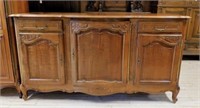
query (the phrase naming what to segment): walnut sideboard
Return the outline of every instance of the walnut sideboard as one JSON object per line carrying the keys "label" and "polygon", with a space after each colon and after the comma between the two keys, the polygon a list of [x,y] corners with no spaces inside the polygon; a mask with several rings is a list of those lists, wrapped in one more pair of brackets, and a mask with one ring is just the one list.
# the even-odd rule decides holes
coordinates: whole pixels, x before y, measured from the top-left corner
{"label": "walnut sideboard", "polygon": [[16,38],[19,61],[21,80],[20,89],[23,95],[23,99],[27,100],[27,90],[34,90],[42,92],[61,91],[70,93],[75,92],[80,92],[97,96],[101,96],[119,93],[128,93],[128,94],[140,92],[153,93],[159,93],[171,90],[173,102],[177,101],[177,95],[179,91],[179,80],[180,68],[184,43],[186,27],[186,22],[189,17],[185,16],[156,14],[122,13],[106,13],[103,12],[99,13],[49,13],[15,14],[11,15],[14,20]]}

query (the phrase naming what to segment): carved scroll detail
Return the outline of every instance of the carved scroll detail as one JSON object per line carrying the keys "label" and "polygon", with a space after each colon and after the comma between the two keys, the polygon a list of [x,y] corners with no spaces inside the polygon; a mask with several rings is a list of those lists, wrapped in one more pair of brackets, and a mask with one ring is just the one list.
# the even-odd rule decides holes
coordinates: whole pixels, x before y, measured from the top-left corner
{"label": "carved scroll detail", "polygon": [[89,25],[86,23],[73,22],[72,25],[72,30],[76,32],[77,31],[80,29],[84,29],[88,28]]}
{"label": "carved scroll detail", "polygon": [[162,40],[172,43],[178,43],[180,41],[180,37],[160,37],[160,40]]}
{"label": "carved scroll detail", "polygon": [[173,47],[180,43],[180,37],[160,37],[160,38],[149,43],[145,45],[143,45],[143,47],[152,46],[156,44],[160,44],[170,46],[168,47]]}
{"label": "carved scroll detail", "polygon": [[30,34],[26,35],[22,35],[20,36],[23,42],[24,41],[32,41],[37,39],[40,38],[40,35],[34,34]]}
{"label": "carved scroll detail", "polygon": [[123,31],[126,31],[128,27],[128,25],[126,24],[112,24],[112,28],[115,29],[119,29]]}

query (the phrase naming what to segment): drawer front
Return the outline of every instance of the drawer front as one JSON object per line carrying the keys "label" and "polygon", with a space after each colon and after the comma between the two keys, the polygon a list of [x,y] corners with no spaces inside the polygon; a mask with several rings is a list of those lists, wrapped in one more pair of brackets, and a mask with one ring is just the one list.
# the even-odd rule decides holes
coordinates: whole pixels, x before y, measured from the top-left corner
{"label": "drawer front", "polygon": [[141,32],[182,32],[182,28],[183,24],[182,22],[168,22],[170,21],[166,22],[147,22],[143,21],[145,22],[139,22],[139,26],[138,31]]}
{"label": "drawer front", "polygon": [[43,32],[47,31],[54,32],[58,32],[62,31],[62,23],[61,21],[49,20],[36,20],[38,19],[34,20],[27,20],[19,19],[21,20],[17,20],[18,30],[21,31],[32,31]]}
{"label": "drawer front", "polygon": [[184,0],[180,1],[172,1],[160,0],[158,4],[158,5],[171,6],[184,6],[188,5],[188,1]]}
{"label": "drawer front", "polygon": [[162,6],[177,7],[199,7],[199,3],[200,3],[198,0],[175,0],[171,1],[165,0],[160,0],[158,4],[158,6]]}

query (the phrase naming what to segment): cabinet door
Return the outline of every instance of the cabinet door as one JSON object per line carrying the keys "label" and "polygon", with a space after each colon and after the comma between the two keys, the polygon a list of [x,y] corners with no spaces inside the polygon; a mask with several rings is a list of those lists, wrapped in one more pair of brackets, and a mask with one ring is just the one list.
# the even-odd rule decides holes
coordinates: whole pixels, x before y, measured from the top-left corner
{"label": "cabinet door", "polygon": [[8,38],[6,23],[5,14],[3,10],[4,10],[3,3],[3,1],[0,1],[0,86],[3,86],[5,84],[12,84],[13,86],[14,82],[13,71],[12,69],[11,58]]}
{"label": "cabinet door", "polygon": [[137,77],[137,83],[150,83],[154,84],[159,83],[171,83],[177,79],[177,74],[179,70],[178,69],[180,61],[181,53],[181,43],[180,45],[182,39],[181,35],[175,35],[171,34],[167,35],[161,34],[140,34],[138,37],[138,49],[137,68],[137,74],[136,79]]}
{"label": "cabinet door", "polygon": [[20,62],[21,74],[22,82],[26,84],[64,84],[65,79],[64,74],[64,65],[63,46],[63,38],[61,34],[57,33],[19,33],[18,40],[18,47]]}
{"label": "cabinet door", "polygon": [[78,86],[82,84],[82,86],[87,86],[88,83],[90,87],[98,87],[98,90],[104,90],[103,94],[107,90],[105,89],[101,89],[101,87],[109,87],[112,85],[117,85],[119,89],[119,85],[125,85],[128,70],[128,53],[130,36],[129,32],[130,32],[129,22],[127,21],[117,22],[83,21],[71,21],[71,41],[72,45],[71,49],[72,53],[72,61],[73,65],[72,69],[73,77],[73,83]]}

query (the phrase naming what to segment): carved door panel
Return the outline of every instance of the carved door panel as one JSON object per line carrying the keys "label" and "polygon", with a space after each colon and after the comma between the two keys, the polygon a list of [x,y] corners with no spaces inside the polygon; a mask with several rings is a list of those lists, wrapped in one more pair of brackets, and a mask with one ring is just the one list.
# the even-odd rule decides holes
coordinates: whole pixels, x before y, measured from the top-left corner
{"label": "carved door panel", "polygon": [[0,1],[0,7],[1,5],[0,14],[0,85],[6,83],[4,84],[14,83],[13,71],[12,68],[11,59],[9,46],[7,34],[6,24],[5,20],[5,16],[3,10],[4,10],[3,3],[4,2]]}
{"label": "carved door panel", "polygon": [[180,34],[175,35],[171,34],[168,35],[164,34],[140,34],[138,37],[138,51],[136,80],[137,83],[150,83],[154,84],[161,83],[171,83],[177,79],[178,68],[177,63],[178,65],[180,61],[179,60],[181,56],[181,48],[182,38]]}
{"label": "carved door panel", "polygon": [[101,86],[101,85],[105,85],[103,86],[102,87],[107,87],[113,85],[124,85],[126,82],[127,74],[128,70],[128,53],[130,36],[129,34],[130,26],[128,21],[120,22],[115,22],[81,21],[71,21],[71,41],[72,45],[71,49],[72,55],[72,65],[73,81],[74,85],[78,86],[82,85],[83,86],[94,86],[98,87],[98,90],[104,90],[106,92],[107,89],[101,89]]}
{"label": "carved door panel", "polygon": [[65,80],[64,71],[64,65],[63,46],[63,39],[62,34],[56,33],[20,33],[18,37],[18,46],[20,62],[21,73],[23,80],[22,78],[23,83],[30,84],[64,84]]}

